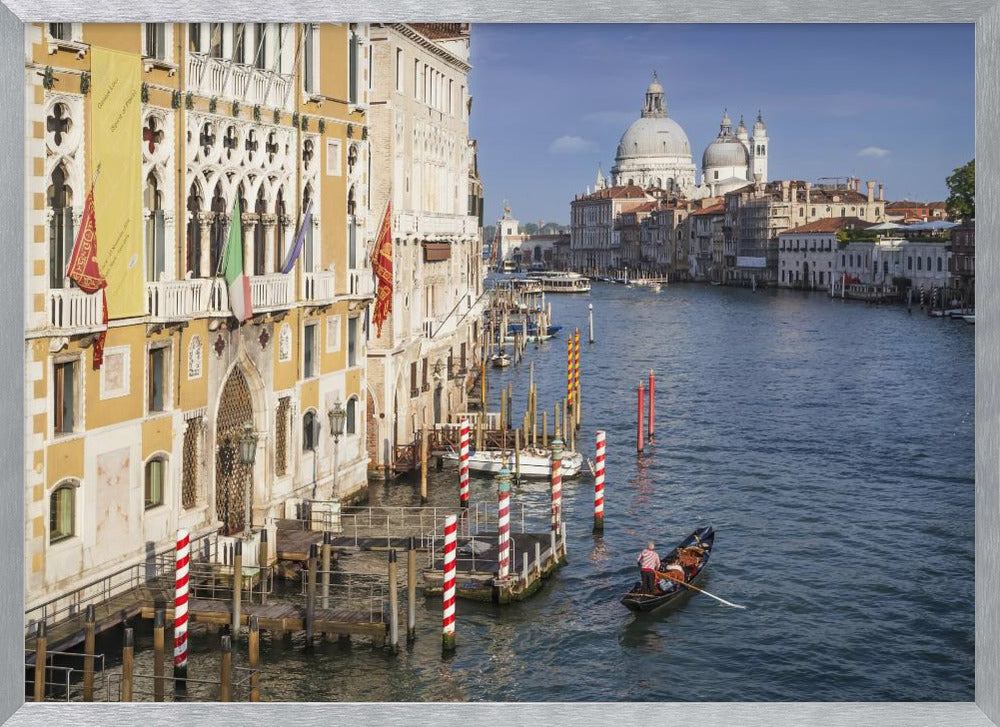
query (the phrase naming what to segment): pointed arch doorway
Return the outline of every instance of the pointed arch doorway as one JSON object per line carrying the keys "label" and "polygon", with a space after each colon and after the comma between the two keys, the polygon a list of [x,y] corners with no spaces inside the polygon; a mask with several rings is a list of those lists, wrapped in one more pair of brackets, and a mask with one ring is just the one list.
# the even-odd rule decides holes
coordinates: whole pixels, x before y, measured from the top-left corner
{"label": "pointed arch doorway", "polygon": [[246,505],[253,502],[253,465],[243,465],[239,456],[239,439],[247,423],[254,425],[254,415],[250,387],[245,375],[237,366],[231,373],[222,391],[216,423],[216,501],[217,518],[222,521],[224,534],[229,535],[240,533],[253,525],[246,522]]}

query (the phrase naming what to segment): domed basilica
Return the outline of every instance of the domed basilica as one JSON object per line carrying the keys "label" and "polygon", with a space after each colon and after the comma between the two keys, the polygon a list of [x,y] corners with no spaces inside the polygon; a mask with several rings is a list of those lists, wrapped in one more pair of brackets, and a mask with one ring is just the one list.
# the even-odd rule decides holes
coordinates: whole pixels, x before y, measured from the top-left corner
{"label": "domed basilica", "polygon": [[609,180],[598,170],[596,187],[636,185],[641,187],[662,189],[670,194],[696,199],[708,196],[718,196],[756,180],[767,182],[767,159],[769,142],[765,125],[759,112],[750,137],[741,118],[735,134],[728,113],[724,112],[718,135],[706,148],[702,156],[701,185],[696,185],[695,170],[688,138],[682,127],[668,115],[664,91],[655,74],[647,89],[640,118],[633,122],[621,137]]}

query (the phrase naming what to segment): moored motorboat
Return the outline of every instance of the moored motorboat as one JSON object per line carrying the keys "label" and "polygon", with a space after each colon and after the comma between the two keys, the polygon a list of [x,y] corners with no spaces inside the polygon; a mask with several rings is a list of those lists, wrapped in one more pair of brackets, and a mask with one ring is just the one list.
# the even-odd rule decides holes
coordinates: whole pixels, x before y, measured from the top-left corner
{"label": "moored motorboat", "polygon": [[971,325],[975,325],[975,314],[971,314],[962,316],[963,320],[967,323]]}
{"label": "moored motorboat", "polygon": [[[515,468],[515,458],[513,450],[470,450],[468,463],[470,471],[476,472],[493,473],[499,472],[505,465],[512,472]],[[545,478],[551,476],[551,451],[539,448],[526,448],[519,451],[520,476],[532,478]],[[578,474],[583,464],[583,456],[576,452],[564,451],[561,463],[561,475],[570,478]],[[457,462],[459,458],[458,452],[448,451],[441,455],[444,460]]]}
{"label": "moored motorboat", "polygon": [[[667,563],[680,556],[682,564],[685,568],[685,583],[696,585],[703,577],[708,565],[714,544],[715,530],[710,526],[704,526],[696,530],[673,549],[662,562]],[[675,601],[691,590],[682,585],[664,579],[659,580],[656,593],[647,593],[642,590],[641,583],[636,583],[630,591],[621,599],[621,603],[634,612],[647,612],[665,606]]]}
{"label": "moored motorboat", "polygon": [[499,353],[494,355],[490,358],[492,366],[499,368],[505,368],[511,365],[511,357],[505,353]]}

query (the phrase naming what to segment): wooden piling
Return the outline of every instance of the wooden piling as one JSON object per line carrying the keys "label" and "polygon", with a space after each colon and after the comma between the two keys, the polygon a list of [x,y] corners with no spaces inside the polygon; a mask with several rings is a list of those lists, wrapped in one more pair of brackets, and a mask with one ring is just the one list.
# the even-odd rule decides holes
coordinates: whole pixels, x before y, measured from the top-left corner
{"label": "wooden piling", "polygon": [[408,609],[407,624],[407,639],[412,641],[415,637],[416,627],[416,596],[417,574],[417,559],[416,542],[414,537],[410,537],[408,542],[407,561],[407,605]]}
{"label": "wooden piling", "polygon": [[306,608],[306,647],[311,649],[314,635],[317,568],[319,557],[318,548],[318,544],[312,543],[310,550],[310,555],[308,563],[308,574]]}
{"label": "wooden piling", "polygon": [[514,458],[515,462],[515,479],[520,481],[521,477],[520,456],[520,448],[521,441],[520,434],[520,430],[515,430]]}
{"label": "wooden piling", "polygon": [[154,612],[153,635],[154,659],[153,669],[154,683],[154,701],[159,702],[164,701],[164,693],[165,689],[164,674],[165,642],[164,638],[165,622],[165,609],[159,606]]}
{"label": "wooden piling", "polygon": [[499,427],[502,431],[505,427],[505,424],[507,415],[506,389],[501,390],[500,405],[500,414]]}
{"label": "wooden piling", "polygon": [[227,702],[231,701],[232,654],[232,647],[230,635],[222,635],[221,640],[220,681],[220,694],[219,701],[223,702]]}
{"label": "wooden piling", "polygon": [[83,688],[83,700],[87,702],[93,701],[94,689],[94,667],[95,645],[95,626],[96,616],[93,604],[86,606],[84,626],[84,665]]}
{"label": "wooden piling", "polygon": [[390,649],[394,652],[398,650],[399,641],[398,624],[398,593],[397,589],[398,573],[397,554],[395,549],[390,549],[389,553],[388,570],[388,580],[390,615]]}
{"label": "wooden piling", "polygon": [[324,531],[321,553],[321,607],[325,609],[329,608],[330,573],[331,565],[332,533],[328,531]]}
{"label": "wooden piling", "polygon": [[249,620],[248,647],[248,655],[249,667],[252,672],[250,678],[250,702],[260,702],[259,679],[259,633],[259,624],[257,615],[250,615]]}
{"label": "wooden piling", "polygon": [[124,634],[122,662],[121,702],[131,702],[133,697],[134,654],[133,628],[126,628]]}
{"label": "wooden piling", "polygon": [[34,702],[40,702],[44,701],[45,689],[45,682],[47,655],[47,635],[45,622],[41,621],[38,625],[35,648],[35,666],[33,696]]}
{"label": "wooden piling", "polygon": [[243,561],[242,556],[242,539],[236,539],[234,544],[233,559],[233,570],[232,615],[231,630],[233,640],[238,640],[241,626],[241,606],[243,574],[242,565]]}
{"label": "wooden piling", "polygon": [[594,343],[594,333],[593,310],[593,305],[591,302],[588,306],[588,316],[589,338],[589,343],[592,344]]}
{"label": "wooden piling", "polygon": [[547,410],[542,410],[542,448],[548,448],[548,429]]}
{"label": "wooden piling", "polygon": [[269,555],[268,544],[268,531],[266,527],[263,527],[260,532],[260,536],[258,552],[259,577],[261,597],[261,605],[267,605],[268,581],[269,568],[267,567]]}

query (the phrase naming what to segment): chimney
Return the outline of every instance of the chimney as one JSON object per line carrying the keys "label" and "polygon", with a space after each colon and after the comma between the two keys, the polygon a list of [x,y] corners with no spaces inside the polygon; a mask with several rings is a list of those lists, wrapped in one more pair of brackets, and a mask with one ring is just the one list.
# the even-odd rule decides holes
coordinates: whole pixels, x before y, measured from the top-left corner
{"label": "chimney", "polygon": [[872,203],[874,200],[874,193],[875,181],[867,181],[867,199],[868,203]]}
{"label": "chimney", "polygon": [[878,187],[878,194],[877,199],[880,201],[884,200],[883,199],[883,184],[879,182]]}
{"label": "chimney", "polygon": [[[812,186],[810,182],[804,182],[805,192],[805,201],[806,205],[810,205],[810,191]],[[807,211],[807,215],[809,214]]]}

